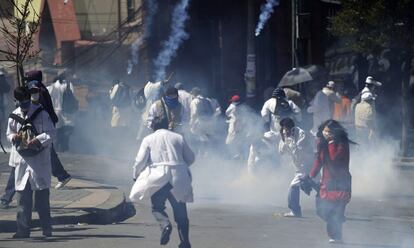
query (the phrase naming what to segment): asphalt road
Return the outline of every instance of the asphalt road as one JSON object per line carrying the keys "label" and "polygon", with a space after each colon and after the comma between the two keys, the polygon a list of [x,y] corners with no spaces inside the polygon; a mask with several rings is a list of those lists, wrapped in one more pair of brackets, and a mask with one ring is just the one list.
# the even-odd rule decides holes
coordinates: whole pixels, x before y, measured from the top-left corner
{"label": "asphalt road", "polygon": [[[366,196],[357,192],[348,207],[347,213],[348,220],[344,225],[344,245],[329,245],[325,230],[325,224],[314,214],[313,197],[301,195],[304,218],[289,218],[281,217],[282,213],[287,211],[286,204],[286,196],[290,172],[280,171],[264,172],[252,177],[243,172],[243,166],[237,162],[222,163],[205,159],[203,163],[195,164],[193,168],[195,203],[189,204],[190,236],[193,247],[208,248],[270,248],[279,247],[296,248],[331,247],[414,248],[414,199],[409,189],[404,196],[398,194],[383,196]],[[159,229],[151,214],[148,203],[136,205],[137,215],[125,222],[102,226],[91,225],[55,226],[54,237],[46,239],[40,239],[41,231],[37,230],[32,233],[33,239],[23,241],[10,239],[12,233],[0,233],[0,247],[14,247],[18,248],[31,247],[90,247],[97,248],[130,247],[159,248]],[[131,184],[131,162],[91,156],[79,158],[71,155],[63,155],[62,159],[67,169],[75,176],[111,184],[119,187],[128,193]],[[175,228],[170,242],[166,247],[178,247],[178,241]]]}

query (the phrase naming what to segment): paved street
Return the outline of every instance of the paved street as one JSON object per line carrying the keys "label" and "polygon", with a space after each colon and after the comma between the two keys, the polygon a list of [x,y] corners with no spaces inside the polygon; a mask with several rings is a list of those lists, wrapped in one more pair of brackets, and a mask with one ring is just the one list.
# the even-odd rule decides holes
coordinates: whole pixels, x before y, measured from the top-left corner
{"label": "paved street", "polygon": [[[302,196],[302,205],[305,217],[296,219],[281,217],[281,213],[287,211],[285,200],[287,190],[284,186],[283,173],[279,171],[274,174],[260,174],[253,178],[241,173],[230,174],[238,165],[210,163],[196,163],[193,168],[195,203],[189,205],[190,235],[193,247],[213,248],[290,247],[333,247],[327,243],[324,223],[314,214],[313,197]],[[363,198],[356,193],[347,210],[348,221],[344,224],[344,245],[334,245],[334,247],[360,247],[409,248],[414,247],[414,197],[407,194],[403,197],[398,195],[382,197]],[[104,248],[115,247],[159,247],[159,230],[152,216],[148,204],[136,205],[137,215],[121,223],[106,225],[55,225],[54,238],[40,239],[41,231],[37,228],[32,234],[33,238],[23,241],[9,239],[12,233],[0,233],[0,247],[100,247]],[[130,166],[129,162],[90,156],[75,156],[66,154],[61,156],[66,167],[73,176],[88,180],[103,182],[119,187],[127,193],[131,185],[130,174]],[[166,247],[178,247],[178,238],[174,228],[172,235],[172,239]],[[212,167],[223,166],[221,175],[213,175]],[[269,182],[268,178],[275,178],[274,182]]]}

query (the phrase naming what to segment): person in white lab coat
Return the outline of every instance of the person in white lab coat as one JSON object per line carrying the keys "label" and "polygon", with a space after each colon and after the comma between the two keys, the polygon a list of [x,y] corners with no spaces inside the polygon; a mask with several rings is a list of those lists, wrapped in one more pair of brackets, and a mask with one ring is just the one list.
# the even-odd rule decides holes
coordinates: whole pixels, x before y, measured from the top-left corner
{"label": "person in white lab coat", "polygon": [[271,98],[265,102],[263,106],[261,111],[261,115],[266,125],[266,132],[271,131],[278,135],[280,128],[279,124],[280,120],[287,117],[294,118],[298,121],[302,120],[301,119],[301,111],[299,107],[292,101],[287,99],[284,90],[281,88],[276,88],[273,92]]}
{"label": "person in white lab coat", "polygon": [[152,212],[154,216],[159,223],[161,230],[161,235],[160,244],[163,245],[167,244],[172,230],[172,226],[165,211],[165,203],[167,198],[173,208],[174,218],[177,224],[180,241],[179,248],[191,248],[189,240],[189,223],[187,213],[186,202],[193,202],[193,191],[191,183],[192,179],[189,167],[195,160],[195,156],[183,136],[168,130],[168,124],[160,119],[156,117],[152,122],[153,133],[144,138],[137,155],[133,169],[133,178],[135,182],[132,188],[129,196],[130,200],[136,202],[150,197],[152,206]]}
{"label": "person in white lab coat", "polygon": [[326,86],[317,92],[315,96],[307,110],[308,112],[313,114],[313,127],[311,132],[315,137],[319,126],[325,121],[333,118],[334,106],[335,103],[341,104],[341,98],[339,94],[335,92],[335,81],[329,81]]}
{"label": "person in white lab coat", "polygon": [[64,99],[63,95],[68,86],[74,96],[74,88],[72,83],[67,82],[65,73],[63,73],[56,78],[55,82],[47,87],[52,101],[53,107],[59,120],[56,125],[57,131],[57,137],[56,150],[63,152],[69,149],[69,138],[73,132],[74,122],[74,113],[66,113],[63,109],[63,99]]}
{"label": "person in white lab coat", "polygon": [[235,158],[240,158],[242,155],[247,153],[248,145],[247,141],[247,137],[246,137],[248,133],[246,120],[247,116],[247,110],[241,102],[241,98],[237,95],[233,95],[230,100],[230,104],[226,111],[226,114],[228,126],[228,131],[225,143],[228,147],[232,157]]}
{"label": "person in white lab coat", "polygon": [[[48,113],[39,105],[35,105],[31,103],[31,95],[27,88],[19,87],[14,90],[14,96],[20,106],[14,110],[8,121],[7,132],[7,140],[13,144],[11,148],[9,163],[10,167],[15,167],[15,189],[18,195],[17,206],[17,231],[12,238],[30,238],[30,225],[32,213],[32,198],[33,190],[35,193],[35,205],[38,212],[44,236],[48,237],[52,236],[51,216],[50,215],[49,189],[51,185],[51,150],[52,141],[56,134],[54,125]],[[34,118],[31,122],[38,134],[32,139],[27,141],[20,131],[22,125],[16,118],[25,120]],[[30,149],[39,151],[36,154],[28,155],[16,149],[23,144]],[[36,117],[30,117],[35,113]]]}
{"label": "person in white lab coat", "polygon": [[304,175],[303,147],[305,139],[305,131],[295,126],[294,121],[290,118],[285,118],[280,121],[281,130],[280,131],[281,139],[279,145],[279,150],[280,154],[288,154],[292,159],[292,164],[294,165],[295,173],[294,177],[291,182],[288,195],[288,206],[291,211],[283,215],[286,217],[301,217],[302,213],[300,205],[300,180]]}
{"label": "person in white lab coat", "polygon": [[176,83],[174,87],[178,90],[178,99],[181,104],[183,108],[183,112],[182,119],[183,123],[189,123],[190,119],[190,109],[191,101],[193,100],[193,96],[188,92],[184,89],[184,87],[182,83]]}

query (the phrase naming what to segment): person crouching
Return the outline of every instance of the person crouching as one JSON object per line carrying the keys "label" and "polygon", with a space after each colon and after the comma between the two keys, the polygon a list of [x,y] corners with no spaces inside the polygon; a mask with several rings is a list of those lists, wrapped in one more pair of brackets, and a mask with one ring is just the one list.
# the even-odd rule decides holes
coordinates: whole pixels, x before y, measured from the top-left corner
{"label": "person crouching", "polygon": [[[7,139],[13,144],[10,153],[9,165],[15,168],[15,189],[18,195],[17,204],[17,231],[12,238],[30,238],[30,225],[32,213],[32,200],[33,190],[35,193],[35,207],[38,213],[44,237],[48,237],[52,236],[52,230],[50,210],[49,189],[51,185],[51,162],[50,151],[52,140],[56,136],[56,131],[52,121],[48,113],[39,105],[35,105],[31,103],[31,95],[27,88],[19,87],[14,90],[14,96],[19,106],[13,111],[8,120],[7,133]],[[30,126],[33,127],[30,131],[27,131]]]}
{"label": "person crouching", "polygon": [[304,168],[302,150],[302,146],[304,142],[305,138],[305,131],[304,131],[298,127],[295,127],[294,121],[290,118],[285,118],[280,121],[280,131],[281,139],[279,145],[279,152],[282,154],[288,154],[291,156],[295,169],[295,173],[294,177],[291,182],[289,190],[288,199],[288,206],[291,211],[283,215],[286,217],[302,217],[302,213],[300,205],[300,179],[304,176],[303,172]]}
{"label": "person crouching", "polygon": [[176,133],[168,130],[168,123],[157,117],[152,120],[152,128],[154,132],[143,139],[139,150],[135,160],[133,178],[135,182],[131,190],[129,198],[134,202],[147,198],[151,198],[152,212],[154,216],[159,223],[161,230],[161,234],[160,245],[166,245],[169,241],[172,227],[165,209],[165,205],[167,198],[173,208],[174,218],[177,224],[180,241],[179,248],[191,248],[189,240],[189,223],[187,213],[186,202],[193,202],[193,192],[191,183],[192,179],[189,167],[195,160],[195,156],[182,135]]}

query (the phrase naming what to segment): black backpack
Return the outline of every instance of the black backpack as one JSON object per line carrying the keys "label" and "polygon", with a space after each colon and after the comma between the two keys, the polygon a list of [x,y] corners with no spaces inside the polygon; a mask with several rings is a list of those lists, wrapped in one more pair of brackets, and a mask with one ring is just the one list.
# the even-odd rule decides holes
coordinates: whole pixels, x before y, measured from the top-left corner
{"label": "black backpack", "polygon": [[79,108],[79,104],[72,91],[69,83],[67,83],[66,86],[65,91],[64,89],[63,95],[62,110],[64,113],[71,114],[75,113]]}
{"label": "black backpack", "polygon": [[199,98],[198,111],[198,115],[201,117],[211,117],[214,113],[214,111],[209,100],[205,98]]}
{"label": "black backpack", "polygon": [[13,113],[11,113],[8,117],[16,121],[20,124],[21,124],[21,128],[18,130],[18,134],[22,136],[22,140],[14,144],[18,153],[22,156],[25,157],[29,157],[34,156],[41,152],[44,148],[42,147],[37,149],[29,148],[27,143],[38,135],[38,133],[36,129],[33,124],[33,122],[36,118],[44,109],[40,107],[35,110],[35,111],[29,118],[25,119]]}
{"label": "black backpack", "polygon": [[277,98],[276,100],[276,104],[275,109],[273,113],[274,114],[278,116],[280,116],[281,119],[286,117],[290,117],[293,113],[293,111],[288,101],[284,98]]}

